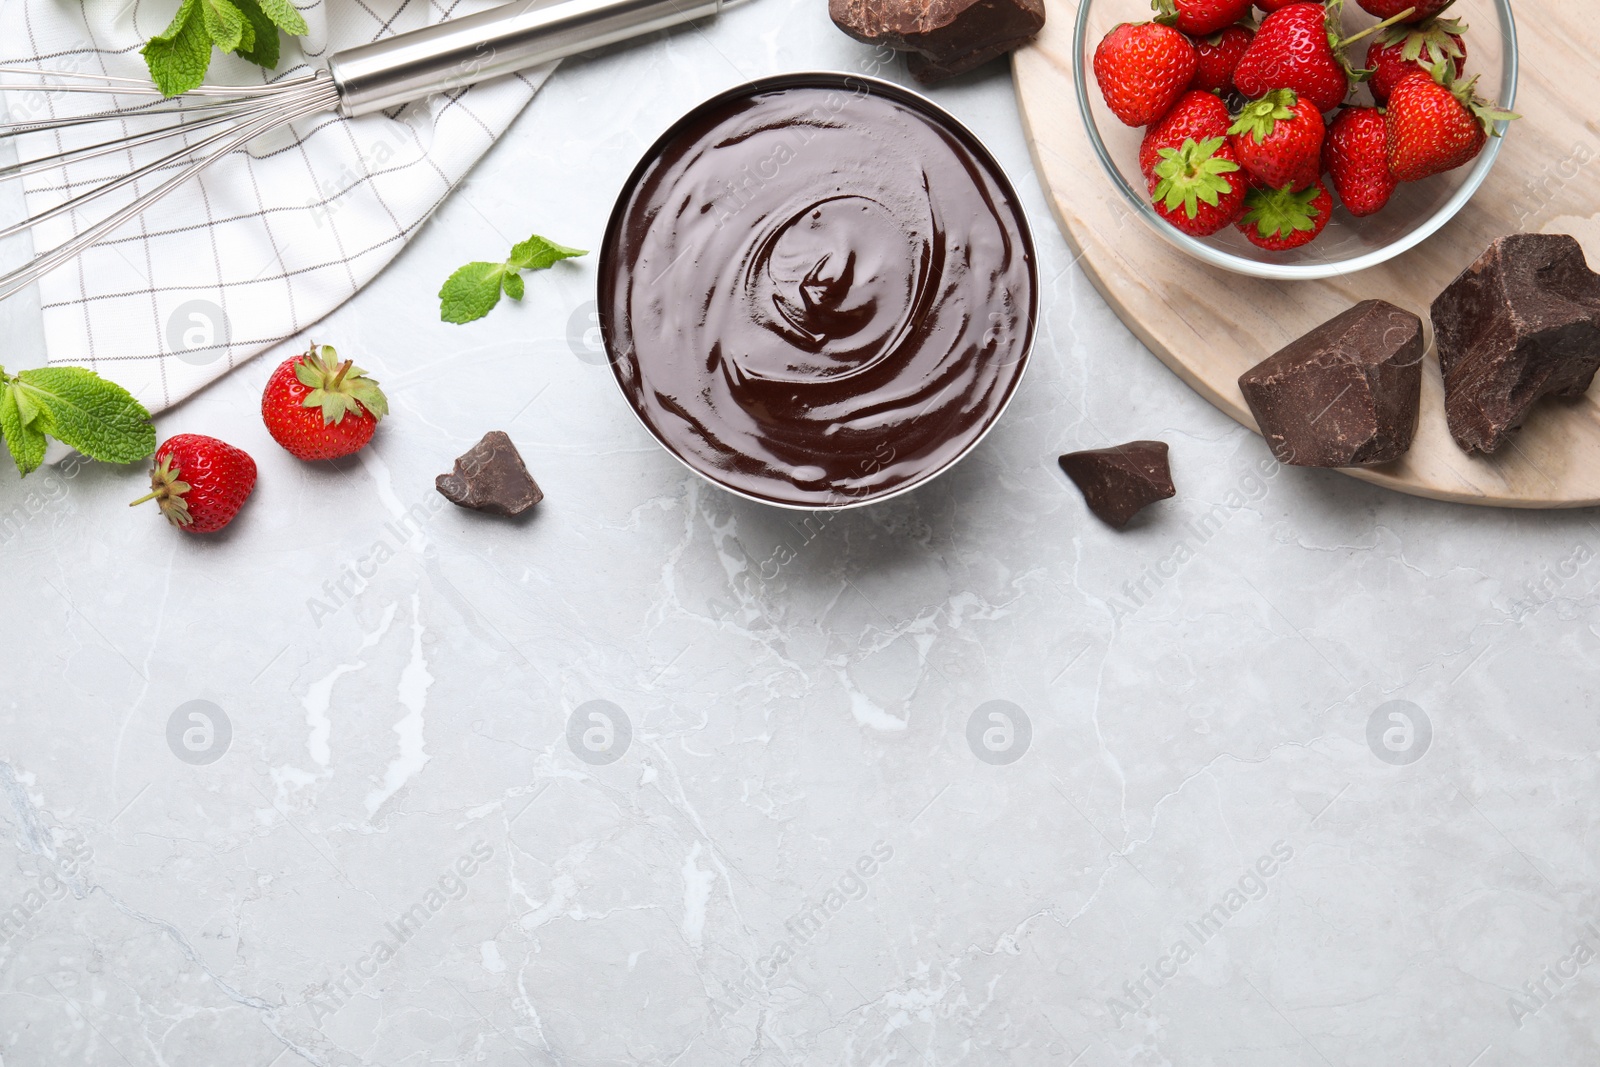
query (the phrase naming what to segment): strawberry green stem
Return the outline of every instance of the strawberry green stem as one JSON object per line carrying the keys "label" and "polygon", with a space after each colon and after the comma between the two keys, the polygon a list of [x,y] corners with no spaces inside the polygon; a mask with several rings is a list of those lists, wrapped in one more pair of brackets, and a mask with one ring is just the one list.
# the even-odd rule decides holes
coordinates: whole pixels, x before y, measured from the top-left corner
{"label": "strawberry green stem", "polygon": [[1342,39],[1342,44],[1347,46],[1374,33],[1379,32],[1412,16],[1416,10],[1414,6],[1408,8],[1392,17],[1355,34]]}
{"label": "strawberry green stem", "polygon": [[1178,149],[1167,148],[1160,151],[1161,160],[1153,170],[1159,181],[1152,195],[1155,202],[1163,204],[1167,211],[1174,212],[1182,208],[1190,220],[1196,218],[1201,203],[1214,207],[1218,205],[1221,196],[1234,192],[1233,180],[1222,175],[1240,170],[1239,164],[1231,159],[1216,156],[1227,140],[1223,136],[1200,142],[1190,138]]}
{"label": "strawberry green stem", "polygon": [[353,360],[347,359],[342,362],[338,367],[335,375],[330,384],[326,387],[327,391],[332,392],[337,390],[342,382],[346,374],[353,364]]}
{"label": "strawberry green stem", "polygon": [[152,499],[158,500],[163,516],[175,525],[186,526],[193,522],[183,496],[192,488],[180,479],[178,471],[174,469],[174,459],[170,455],[160,459],[151,473],[152,492],[129,505],[136,506]]}
{"label": "strawberry green stem", "polygon": [[1279,121],[1293,121],[1296,116],[1295,107],[1298,102],[1298,96],[1293,90],[1284,89],[1273,91],[1245,106],[1235,124],[1229,130],[1230,134],[1251,136],[1259,145],[1273,134]]}

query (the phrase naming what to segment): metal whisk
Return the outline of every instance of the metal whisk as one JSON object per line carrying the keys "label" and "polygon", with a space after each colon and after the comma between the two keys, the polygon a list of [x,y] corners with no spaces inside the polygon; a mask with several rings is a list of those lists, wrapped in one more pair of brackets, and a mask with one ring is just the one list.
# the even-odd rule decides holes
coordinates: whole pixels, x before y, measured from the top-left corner
{"label": "metal whisk", "polygon": [[85,93],[124,99],[155,98],[65,118],[0,124],[0,140],[100,123],[119,123],[126,132],[134,121],[155,120],[156,129],[123,135],[0,169],[0,181],[15,180],[70,163],[110,156],[136,148],[178,141],[177,147],[153,161],[107,181],[0,232],[0,240],[85,208],[106,197],[172,170],[153,187],[67,241],[0,278],[0,300],[12,295],[96,244],[220,160],[270,131],[314,114],[336,111],[348,118],[376,112],[720,12],[738,0],[564,0],[555,4],[523,0],[341,52],[330,58],[326,70],[269,85],[233,87],[204,86],[169,101],[148,81],[86,73],[0,67],[0,74],[41,78],[38,83],[5,87],[57,94]]}

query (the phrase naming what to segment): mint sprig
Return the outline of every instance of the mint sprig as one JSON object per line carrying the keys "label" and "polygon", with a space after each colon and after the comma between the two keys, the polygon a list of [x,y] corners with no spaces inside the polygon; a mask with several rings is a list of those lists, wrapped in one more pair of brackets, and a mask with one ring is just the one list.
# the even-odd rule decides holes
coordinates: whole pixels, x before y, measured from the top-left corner
{"label": "mint sprig", "polygon": [[499,304],[502,294],[520,302],[525,293],[525,282],[521,275],[522,271],[547,269],[561,260],[588,255],[587,251],[563,246],[535,235],[513,247],[509,259],[503,263],[475,262],[458,269],[445,283],[439,294],[442,320],[454,324],[462,324],[483,318]]}
{"label": "mint sprig", "polygon": [[236,54],[269,70],[277,66],[280,54],[279,30],[296,37],[308,34],[308,24],[288,0],[183,0],[167,29],[154,37],[141,49],[154,82],[166,97],[175,96],[202,85],[214,50]]}
{"label": "mint sprig", "polygon": [[89,370],[75,367],[44,367],[8,375],[0,367],[0,433],[21,474],[25,477],[43,462],[47,437],[54,437],[90,458],[115,463],[132,463],[155,452],[156,436],[148,411],[125,389]]}

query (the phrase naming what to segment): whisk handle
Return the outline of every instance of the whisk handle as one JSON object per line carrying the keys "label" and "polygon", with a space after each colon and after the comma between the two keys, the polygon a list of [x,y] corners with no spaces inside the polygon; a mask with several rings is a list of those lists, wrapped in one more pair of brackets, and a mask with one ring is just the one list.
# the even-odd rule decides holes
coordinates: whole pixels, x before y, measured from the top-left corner
{"label": "whisk handle", "polygon": [[330,58],[329,71],[340,90],[340,113],[350,117],[379,111],[584,51],[617,42],[713,14],[730,5],[728,0],[539,0],[520,1],[343,51]]}

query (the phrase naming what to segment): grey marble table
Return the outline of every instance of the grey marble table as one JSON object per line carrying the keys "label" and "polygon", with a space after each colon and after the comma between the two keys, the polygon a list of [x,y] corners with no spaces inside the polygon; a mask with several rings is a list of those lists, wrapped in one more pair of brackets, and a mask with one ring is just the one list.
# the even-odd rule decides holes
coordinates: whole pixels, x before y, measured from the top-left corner
{"label": "grey marble table", "polygon": [[[254,363],[158,420],[161,433],[220,433],[258,457],[260,488],[229,532],[202,541],[128,507],[142,474],[88,464],[0,478],[0,845],[0,1064],[36,1065],[596,1065],[959,1064],[1481,1067],[1593,1064],[1600,1053],[1596,680],[1600,531],[1590,514],[1486,511],[1404,498],[1331,473],[1275,469],[1261,443],[1193,395],[1126,331],[1074,266],[1034,179],[1003,64],[931,94],[986,137],[1021,189],[1041,246],[1045,309],[1032,368],[1004,422],[971,457],[928,487],[878,507],[812,518],[743,502],[698,482],[651,442],[620,401],[590,330],[592,258],[529,279],[527,300],[465,330],[437,323],[433,298],[443,273],[531,231],[595,248],[619,184],[650,140],[700,98],[761,73],[817,67],[859,70],[871,52],[833,30],[821,1],[760,0],[709,25],[567,63],[463,189],[387,272],[317,331],[382,378],[395,414],[357,460],[302,466],[273,445],[253,412],[268,365]],[[1119,535],[1094,521],[1054,463],[1059,453],[1139,437],[1169,441],[1180,494]],[[500,522],[445,505],[432,479],[488,428],[509,430],[548,496],[529,521]],[[38,361],[36,314],[24,298],[4,310],[7,367]]]}

